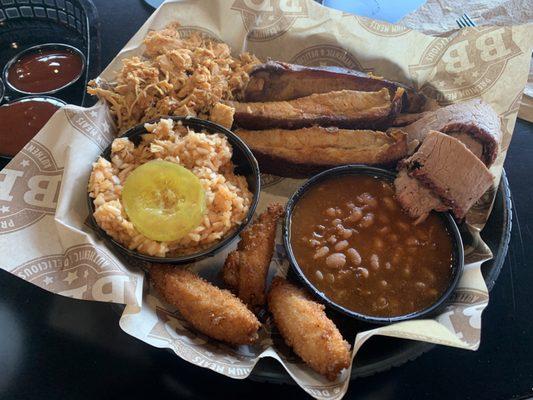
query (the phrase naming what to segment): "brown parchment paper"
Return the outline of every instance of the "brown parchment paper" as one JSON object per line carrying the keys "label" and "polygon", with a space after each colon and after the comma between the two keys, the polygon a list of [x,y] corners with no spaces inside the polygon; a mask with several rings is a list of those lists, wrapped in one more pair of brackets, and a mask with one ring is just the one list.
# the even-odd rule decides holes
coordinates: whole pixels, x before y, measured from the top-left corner
{"label": "brown parchment paper", "polygon": [[[457,20],[459,16],[465,13],[473,20],[476,25],[491,25],[504,26],[515,25],[533,22],[533,3],[529,0],[475,0],[466,2],[462,0],[429,0],[420,7],[400,20],[398,24],[415,29],[424,33],[435,35],[450,35],[449,31],[458,30]],[[518,117],[533,123],[533,61],[530,65],[529,78],[522,97]]]}
{"label": "brown parchment paper", "polygon": [[[340,399],[348,389],[350,370],[344,371],[336,382],[330,382],[313,372],[287,349],[268,320],[261,329],[259,341],[252,346],[230,347],[195,333],[177,312],[163,302],[144,278],[139,262],[126,258],[102,242],[87,223],[86,187],[92,163],[111,140],[116,130],[106,105],[100,103],[88,109],[68,105],[55,114],[43,129],[0,173],[0,249],[2,268],[51,292],[76,298],[127,304],[119,324],[125,332],[153,346],[170,349],[191,363],[237,379],[246,378],[260,358],[273,356],[305,391],[317,399]],[[197,1],[167,1],[154,13],[102,74],[101,78],[112,82],[122,58],[143,52],[142,39],[150,29],[161,29],[171,22],[179,20],[183,36],[197,30],[228,42],[236,53],[246,50],[260,56],[310,65],[338,65],[367,71],[409,84],[444,104],[480,97],[492,105],[502,118],[504,139],[501,153],[492,169],[498,181],[515,122],[520,98],[528,75],[532,27],[528,25],[508,27],[485,27],[466,29],[446,37],[431,37],[409,29],[327,9],[309,0],[239,0]],[[452,301],[440,315],[432,320],[410,321],[357,333],[353,346],[353,357],[369,337],[380,335],[424,341],[473,350],[479,347],[482,312],[488,302],[488,293],[480,271],[481,263],[493,256],[478,234],[490,211],[495,191],[491,189],[468,215],[469,234],[465,234],[466,267]],[[272,200],[284,202],[303,181],[264,175],[259,212]],[[187,266],[215,283],[229,248],[218,256]],[[269,275],[286,274],[288,267],[279,233]]]}

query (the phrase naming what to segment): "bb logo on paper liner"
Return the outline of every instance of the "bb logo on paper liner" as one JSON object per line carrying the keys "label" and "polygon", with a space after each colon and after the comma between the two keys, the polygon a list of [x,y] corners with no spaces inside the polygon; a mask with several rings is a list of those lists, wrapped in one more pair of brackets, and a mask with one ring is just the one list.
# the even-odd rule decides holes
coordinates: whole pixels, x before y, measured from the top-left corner
{"label": "bb logo on paper liner", "polygon": [[504,71],[508,61],[522,53],[512,38],[512,29],[508,27],[483,27],[463,30],[450,38],[435,38],[423,53],[418,63],[409,66],[409,71],[414,82],[426,82],[417,88],[430,97],[435,99],[442,104],[447,104],[477,97],[491,88]]}
{"label": "bb logo on paper liner", "polygon": [[280,36],[287,32],[299,17],[307,17],[308,15],[306,0],[235,0],[231,8],[240,12],[243,22],[245,28],[248,33],[247,39],[251,41],[266,41],[271,40]]}
{"label": "bb logo on paper liner", "polygon": [[306,48],[297,54],[291,59],[291,63],[309,66],[335,66],[363,71],[363,69],[361,65],[353,55],[345,49],[341,47],[332,45],[322,44],[324,45],[317,45]]}
{"label": "bb logo on paper liner", "polygon": [[123,271],[118,264],[103,252],[90,245],[78,245],[70,248],[63,254],[52,255],[37,258],[17,267],[11,272],[23,279],[54,293],[79,299],[131,304],[135,302],[135,290],[138,278]]}
{"label": "bb logo on paper liner", "polygon": [[412,30],[402,25],[390,24],[383,21],[374,20],[366,17],[356,16],[348,14],[348,16],[355,18],[359,25],[369,32],[376,35],[386,37],[391,37],[400,36],[410,32]]}
{"label": "bb logo on paper liner", "polygon": [[453,311],[446,313],[455,332],[460,339],[465,341],[472,347],[479,346],[481,325],[481,314],[488,302],[488,294],[477,290],[465,288],[460,288],[451,297],[450,302],[453,303]]}
{"label": "bb logo on paper liner", "polygon": [[69,109],[68,106],[63,109],[70,125],[85,136],[99,148],[103,151],[114,138],[115,125],[107,111],[97,109],[99,108],[106,107],[103,105],[98,105],[90,109],[77,110]]}
{"label": "bb logo on paper liner", "polygon": [[56,163],[50,151],[36,140],[32,140],[24,147],[0,173],[0,235],[16,231],[27,227],[37,222],[45,216],[55,214],[62,176],[63,168],[58,168]]}

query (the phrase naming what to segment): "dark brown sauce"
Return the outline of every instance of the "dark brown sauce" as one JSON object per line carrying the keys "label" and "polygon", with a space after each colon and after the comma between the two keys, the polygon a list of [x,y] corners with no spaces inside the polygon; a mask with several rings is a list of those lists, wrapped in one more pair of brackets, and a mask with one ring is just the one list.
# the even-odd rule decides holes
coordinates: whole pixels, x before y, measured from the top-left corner
{"label": "dark brown sauce", "polygon": [[82,60],[79,55],[67,50],[39,50],[34,53],[26,54],[17,60],[8,70],[7,79],[10,84],[17,89],[25,92],[36,93],[43,93],[53,91],[66,85],[78,77],[83,67]]}
{"label": "dark brown sauce", "polygon": [[52,116],[59,107],[49,102],[43,101],[29,100],[0,107],[0,155],[9,156],[13,156],[17,153],[33,138]]}
{"label": "dark brown sauce", "polygon": [[388,181],[368,176],[343,176],[322,182],[310,189],[295,207],[292,218],[291,233],[291,246],[299,266],[315,287],[336,303],[361,314],[380,317],[391,317],[404,315],[424,309],[431,305],[440,297],[450,284],[452,275],[452,241],[444,223],[438,215],[432,214],[422,223],[417,225],[403,212],[394,197],[393,187]]}

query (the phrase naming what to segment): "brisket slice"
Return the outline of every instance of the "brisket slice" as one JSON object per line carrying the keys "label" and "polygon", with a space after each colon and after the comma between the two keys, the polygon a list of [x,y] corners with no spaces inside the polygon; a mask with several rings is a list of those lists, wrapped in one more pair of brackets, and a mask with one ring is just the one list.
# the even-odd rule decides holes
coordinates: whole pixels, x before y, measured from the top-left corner
{"label": "brisket slice", "polygon": [[407,143],[405,133],[399,130],[392,130],[388,132],[365,130],[350,130],[334,128],[325,128],[317,126],[295,130],[276,129],[256,131],[237,129],[235,132],[251,149],[258,161],[262,172],[288,177],[305,177],[335,166],[356,163],[375,165],[392,165],[407,155]]}
{"label": "brisket slice", "polygon": [[376,92],[365,92],[346,90],[311,95],[288,101],[261,102],[251,103],[228,102],[229,105],[235,108],[234,120],[237,126],[248,129],[265,129],[274,128],[295,129],[317,125],[356,129],[360,128],[367,129],[377,129],[390,126],[391,122],[398,113],[401,106],[401,100],[403,89],[398,89],[398,94],[391,100],[388,89],[382,89]]}
{"label": "brisket slice", "polygon": [[477,139],[475,137],[464,132],[451,132],[447,134],[452,136],[464,144],[475,156],[481,160],[483,160],[483,144]]}
{"label": "brisket slice", "polygon": [[418,120],[422,118],[429,113],[431,113],[426,111],[427,112],[415,113],[401,113],[397,115],[394,119],[391,124],[394,127],[403,127],[412,124]]}
{"label": "brisket slice", "polygon": [[[481,152],[480,158],[489,168],[496,159],[501,141],[501,129],[499,117],[491,107],[491,106],[479,99],[474,99],[464,102],[450,105],[428,113],[417,121],[409,125],[404,128],[408,135],[408,141],[419,140],[417,141],[422,142],[427,133],[431,130],[435,130],[455,136],[460,140],[472,151],[477,155]],[[469,137],[474,140],[468,140]]]}
{"label": "brisket slice", "polygon": [[[439,211],[443,211],[441,205],[435,202],[435,198],[440,199],[443,205],[450,209],[458,219],[464,218],[467,212],[476,201],[489,189],[493,182],[493,177],[487,168],[463,143],[451,136],[435,131],[430,131],[416,152],[402,163],[402,167],[408,175],[416,181],[423,189],[416,190],[414,182],[405,183],[403,172],[398,176],[399,181],[396,185],[398,199],[406,211],[412,216],[422,220],[427,215],[429,206]],[[415,196],[409,196],[402,192],[408,189],[411,192],[416,192]],[[430,189],[429,195],[426,189]]]}
{"label": "brisket slice", "polygon": [[438,197],[428,188],[424,186],[415,178],[410,177],[406,169],[401,168],[394,182],[395,187],[396,197],[402,206],[403,209],[408,213],[411,218],[417,219],[416,224],[425,220],[432,210],[443,212],[448,210],[449,208],[443,204],[439,197]]}
{"label": "brisket slice", "polygon": [[395,95],[397,88],[405,88],[402,105],[402,112],[421,112],[426,102],[426,97],[401,84],[365,74],[359,71],[332,66],[316,67],[310,67],[275,61],[269,61],[255,67],[250,74],[250,80],[244,92],[244,100],[248,102],[281,101],[308,96],[312,94],[344,90],[369,91],[378,91],[383,88],[388,89],[391,97]]}

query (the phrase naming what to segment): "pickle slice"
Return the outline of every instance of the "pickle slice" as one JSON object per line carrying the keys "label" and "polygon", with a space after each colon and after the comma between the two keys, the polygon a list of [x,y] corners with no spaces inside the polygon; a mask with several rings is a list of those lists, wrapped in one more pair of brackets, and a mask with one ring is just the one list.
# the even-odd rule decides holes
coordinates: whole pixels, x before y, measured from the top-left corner
{"label": "pickle slice", "polygon": [[130,173],[125,182],[122,192],[122,201],[129,218],[137,230],[150,239],[158,241],[174,241],[180,239],[200,224],[206,208],[205,199],[205,193],[200,181],[191,171],[177,164],[161,160],[152,160],[138,167]]}

